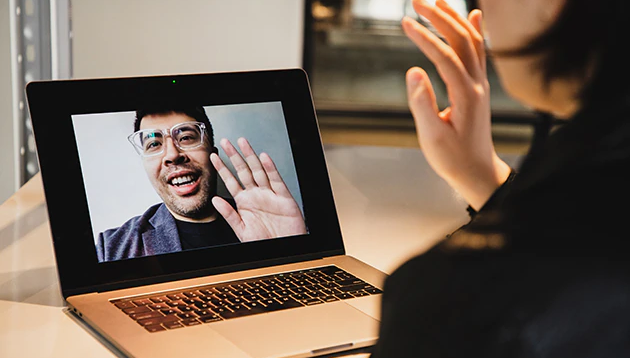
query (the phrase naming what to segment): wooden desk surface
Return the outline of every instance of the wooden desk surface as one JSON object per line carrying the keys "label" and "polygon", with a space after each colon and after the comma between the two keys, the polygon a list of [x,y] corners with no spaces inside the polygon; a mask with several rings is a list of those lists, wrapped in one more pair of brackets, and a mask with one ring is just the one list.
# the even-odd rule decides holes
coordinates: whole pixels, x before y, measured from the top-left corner
{"label": "wooden desk surface", "polygon": [[[467,220],[466,203],[430,169],[419,149],[413,148],[329,145],[325,147],[329,171],[347,252],[387,273],[391,272],[408,258],[420,253]],[[62,311],[64,304],[60,292],[41,179],[38,174],[0,206],[0,357],[114,357],[112,353]],[[515,164],[519,155],[501,155],[508,163]]]}

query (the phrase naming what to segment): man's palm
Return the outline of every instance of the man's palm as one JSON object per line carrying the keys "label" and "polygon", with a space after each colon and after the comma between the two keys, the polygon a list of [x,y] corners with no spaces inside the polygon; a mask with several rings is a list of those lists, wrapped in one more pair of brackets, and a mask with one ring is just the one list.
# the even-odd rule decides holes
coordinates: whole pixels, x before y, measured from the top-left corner
{"label": "man's palm", "polygon": [[241,183],[240,184],[216,154],[211,155],[212,162],[235,201],[236,205],[236,210],[223,199],[219,197],[212,198],[213,204],[217,210],[225,219],[232,228],[239,239],[243,242],[279,237],[297,235],[307,233],[302,213],[278,172],[271,158],[264,153],[257,156],[245,138],[239,138],[238,144],[246,159],[240,155],[229,141],[224,138],[221,142],[221,146],[234,166]]}

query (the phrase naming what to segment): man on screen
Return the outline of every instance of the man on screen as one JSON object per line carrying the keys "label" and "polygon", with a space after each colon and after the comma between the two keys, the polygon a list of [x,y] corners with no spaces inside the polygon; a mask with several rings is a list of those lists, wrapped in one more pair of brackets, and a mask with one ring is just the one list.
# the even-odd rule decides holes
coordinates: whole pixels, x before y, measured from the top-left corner
{"label": "man on screen", "polygon": [[[215,146],[213,129],[203,107],[189,108],[165,108],[137,111],[133,134],[127,137],[142,158],[143,166],[152,185],[163,202],[150,207],[144,214],[132,218],[119,227],[107,230],[99,234],[97,242],[97,253],[99,261],[110,261],[173,252],[190,249],[295,235],[306,233],[306,228],[302,213],[281,177],[270,157],[264,153],[257,155],[245,138],[239,138],[238,143],[244,158],[229,141],[223,138],[220,144],[237,172],[240,183],[225,165],[218,155],[218,150]],[[221,177],[233,199],[228,199],[217,196],[217,172]]]}

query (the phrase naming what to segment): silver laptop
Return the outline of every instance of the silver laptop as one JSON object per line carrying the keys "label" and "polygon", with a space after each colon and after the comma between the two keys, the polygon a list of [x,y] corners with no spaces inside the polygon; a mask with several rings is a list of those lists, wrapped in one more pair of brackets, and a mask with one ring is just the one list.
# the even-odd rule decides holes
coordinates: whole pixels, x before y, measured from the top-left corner
{"label": "silver laptop", "polygon": [[307,76],[301,68],[263,71],[30,82],[26,90],[48,211],[61,288],[68,309],[117,355],[139,357],[213,356],[218,357],[311,357],[370,351],[378,336],[380,301],[385,274],[358,259],[346,256]]}

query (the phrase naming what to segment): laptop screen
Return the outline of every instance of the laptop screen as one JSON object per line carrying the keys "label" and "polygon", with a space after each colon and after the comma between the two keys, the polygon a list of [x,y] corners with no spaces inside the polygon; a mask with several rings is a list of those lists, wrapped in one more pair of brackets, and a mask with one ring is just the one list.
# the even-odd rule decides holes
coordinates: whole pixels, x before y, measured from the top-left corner
{"label": "laptop screen", "polygon": [[26,88],[61,286],[64,295],[126,287],[135,285],[325,257],[345,252],[307,75],[299,69],[246,72],[31,82]]}
{"label": "laptop screen", "polygon": [[[221,245],[230,245],[307,233],[302,201],[281,101],[255,103],[146,109],[131,111],[71,115],[84,183],[96,251],[100,262],[127,259]],[[225,167],[215,168],[209,156],[216,152]],[[276,170],[269,173],[261,163],[270,158]],[[214,201],[223,211],[215,209]],[[227,177],[228,186],[220,173]],[[254,151],[253,157],[247,145]]]}

